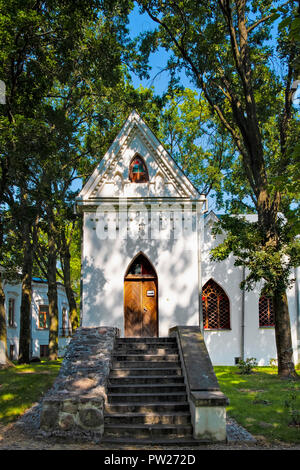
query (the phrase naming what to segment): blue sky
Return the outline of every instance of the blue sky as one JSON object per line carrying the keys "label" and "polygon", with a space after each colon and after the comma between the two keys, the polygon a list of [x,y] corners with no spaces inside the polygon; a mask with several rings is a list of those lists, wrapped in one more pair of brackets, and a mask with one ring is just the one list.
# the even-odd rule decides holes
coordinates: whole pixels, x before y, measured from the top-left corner
{"label": "blue sky", "polygon": [[[168,61],[169,55],[164,49],[160,48],[157,52],[151,54],[150,59],[150,64],[152,68],[149,73],[150,79],[141,80],[136,76],[132,74],[132,80],[134,87],[138,88],[141,84],[144,87],[149,88],[153,86],[156,93],[161,94],[167,90],[169,77],[168,72],[162,72]],[[143,14],[139,12],[139,8],[136,5],[129,17],[129,29],[133,38],[139,34],[155,29],[155,24],[147,14]],[[192,88],[194,87],[183,72],[181,75],[182,84],[186,87]]]}

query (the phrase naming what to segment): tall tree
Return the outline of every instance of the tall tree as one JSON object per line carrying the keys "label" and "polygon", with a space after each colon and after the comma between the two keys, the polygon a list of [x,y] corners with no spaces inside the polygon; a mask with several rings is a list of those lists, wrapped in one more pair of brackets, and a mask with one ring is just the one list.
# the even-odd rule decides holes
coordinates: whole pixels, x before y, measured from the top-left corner
{"label": "tall tree", "polygon": [[14,284],[20,282],[20,276],[19,267],[22,260],[22,243],[16,232],[15,228],[14,218],[10,210],[7,209],[0,214],[1,220],[2,233],[0,235],[0,245],[2,249],[0,272],[0,366],[11,366],[12,364],[8,357],[7,344],[7,329],[8,315],[5,306],[5,284]]}
{"label": "tall tree", "polygon": [[[21,220],[25,221],[24,229],[19,230],[23,240],[23,287],[21,317],[20,362],[29,361],[30,327],[31,270],[34,248],[32,225],[35,217],[31,218],[32,206],[39,208],[38,212],[41,217],[44,210],[40,196],[41,180],[44,164],[49,165],[49,158],[62,154],[65,144],[62,137],[75,132],[74,127],[66,131],[67,120],[65,116],[67,112],[70,125],[72,117],[78,116],[78,111],[91,82],[98,86],[100,97],[105,85],[114,86],[123,74],[121,65],[123,48],[122,40],[126,41],[126,15],[132,4],[125,0],[121,2],[90,0],[86,2],[60,2],[56,0],[32,1],[22,4],[14,0],[0,1],[0,42],[1,46],[0,75],[6,86],[5,104],[0,106],[0,206],[13,203],[17,227]],[[68,151],[67,155],[69,161],[60,162],[63,168],[67,165],[74,169],[74,164],[80,157],[80,153]],[[58,125],[60,113],[65,124]],[[57,129],[64,129],[61,139]],[[130,51],[124,55],[124,62],[128,59]],[[23,209],[18,213],[16,205]],[[0,252],[0,264],[4,256]],[[78,130],[78,140],[82,136]],[[63,114],[59,108],[64,108]],[[102,93],[102,99],[106,96]]]}
{"label": "tall tree", "polygon": [[7,335],[6,320],[5,301],[5,297],[3,281],[3,273],[4,272],[0,271],[0,367],[7,364],[8,359],[7,350]]}
{"label": "tall tree", "polygon": [[[60,256],[61,268],[63,276],[62,277],[68,300],[69,308],[69,317],[73,334],[79,325],[79,317],[77,309],[76,297],[73,288],[73,284],[71,262],[72,251],[71,246],[75,239],[80,242],[80,238],[78,236],[80,230],[78,226],[74,220],[72,223],[63,230],[60,231]],[[75,256],[73,256],[73,260],[77,257],[81,262],[81,244],[79,244],[77,252]]]}
{"label": "tall tree", "polygon": [[[146,33],[143,39],[143,50],[152,50],[160,45],[173,52],[172,67],[184,68],[202,94],[209,106],[212,117],[228,135],[235,149],[235,164],[244,182],[244,197],[248,196],[252,209],[258,214],[258,222],[250,227],[245,220],[243,234],[250,230],[250,235],[238,238],[241,232],[241,220],[224,218],[223,227],[229,234],[230,241],[227,245],[238,257],[238,262],[248,267],[250,274],[246,280],[251,287],[253,280],[264,279],[266,288],[273,297],[275,309],[275,328],[278,359],[278,373],[282,376],[295,376],[290,329],[290,321],[286,293],[292,268],[297,262],[294,217],[292,202],[295,195],[292,191],[287,194],[285,190],[286,176],[293,180],[296,156],[294,152],[299,132],[299,126],[291,100],[292,94],[291,85],[296,73],[296,60],[299,55],[299,42],[290,37],[284,23],[281,31],[272,34],[276,28],[275,19],[297,15],[296,1],[275,2],[276,7],[269,1],[221,0],[208,2],[187,0],[178,3],[171,0],[164,2],[154,0],[150,2],[141,0],[137,2],[158,27],[155,31]],[[283,224],[279,213],[284,213],[287,221]],[[275,59],[280,62],[277,68],[273,66]],[[274,137],[279,144],[274,146]],[[235,199],[235,210],[239,206]]]}

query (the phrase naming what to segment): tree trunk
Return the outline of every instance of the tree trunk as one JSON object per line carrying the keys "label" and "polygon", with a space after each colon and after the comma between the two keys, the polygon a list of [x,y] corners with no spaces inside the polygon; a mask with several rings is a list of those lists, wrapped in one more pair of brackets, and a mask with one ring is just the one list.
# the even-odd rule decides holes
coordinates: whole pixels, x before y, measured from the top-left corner
{"label": "tree trunk", "polygon": [[69,270],[66,267],[64,270],[64,284],[69,305],[69,316],[71,324],[72,330],[72,334],[78,328],[79,324],[78,317],[77,306],[74,294],[71,285],[70,277],[70,273],[68,270],[65,274],[65,269]]}
{"label": "tree trunk", "polygon": [[52,219],[51,221],[49,217],[50,224],[49,228],[48,243],[49,252],[48,253],[48,267],[47,271],[48,287],[49,313],[49,318],[50,322],[49,329],[49,360],[57,360],[58,356],[58,311],[57,292],[56,271],[57,255],[56,251],[55,234],[55,228]]}
{"label": "tree trunk", "polygon": [[2,282],[1,273],[0,276],[0,366],[6,366],[8,362],[7,351],[7,333],[6,322],[5,301],[5,296]]}
{"label": "tree trunk", "polygon": [[[297,376],[294,365],[291,332],[289,311],[286,293],[278,288],[273,294],[273,299],[275,318],[275,330],[276,344],[278,363],[278,375],[284,377],[293,377]],[[266,189],[260,189],[257,207],[258,211],[258,220],[263,236],[263,244],[265,249],[270,247],[279,251],[279,244],[276,219],[279,211],[281,196],[279,192],[276,193],[272,201]]]}
{"label": "tree trunk", "polygon": [[61,255],[62,261],[62,265],[64,281],[64,285],[69,305],[69,316],[71,324],[72,330],[72,334],[78,328],[79,324],[78,317],[77,306],[74,294],[71,283],[71,278],[70,259],[71,257],[69,247],[66,241],[64,233],[62,236],[62,250]]}
{"label": "tree trunk", "polygon": [[57,360],[58,356],[58,314],[57,295],[57,291],[56,278],[53,283],[51,274],[49,275],[48,284],[48,289],[49,311],[49,317],[50,321],[49,330],[49,360]]}
{"label": "tree trunk", "polygon": [[24,229],[25,243],[23,268],[22,273],[22,292],[21,297],[20,320],[19,356],[18,361],[21,364],[30,362],[31,350],[30,351],[31,343],[31,310],[32,288],[32,278],[33,256],[33,246],[31,242],[29,223],[26,223]]}
{"label": "tree trunk", "polygon": [[278,290],[278,291],[274,293],[273,301],[274,305],[275,323],[275,332],[278,362],[278,375],[282,377],[297,377],[293,359],[293,352],[291,334],[290,321],[287,296],[286,293]]}

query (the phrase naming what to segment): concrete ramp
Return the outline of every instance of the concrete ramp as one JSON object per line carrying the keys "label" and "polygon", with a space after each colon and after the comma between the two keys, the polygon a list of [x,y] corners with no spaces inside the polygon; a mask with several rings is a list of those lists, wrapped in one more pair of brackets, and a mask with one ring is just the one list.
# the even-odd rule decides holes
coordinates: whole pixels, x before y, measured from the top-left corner
{"label": "concrete ramp", "polygon": [[177,337],[183,372],[187,388],[188,399],[190,407],[193,429],[193,434],[195,439],[213,441],[226,441],[226,407],[229,402],[226,396],[221,392],[200,328],[195,326],[177,326],[169,330],[169,335]]}

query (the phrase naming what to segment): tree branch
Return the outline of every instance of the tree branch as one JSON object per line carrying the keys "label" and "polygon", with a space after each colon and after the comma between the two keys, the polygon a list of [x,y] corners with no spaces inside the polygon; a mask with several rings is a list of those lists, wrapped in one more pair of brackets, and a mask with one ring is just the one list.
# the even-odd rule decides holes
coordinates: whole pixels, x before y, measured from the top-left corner
{"label": "tree branch", "polygon": [[[250,26],[249,27],[247,30],[248,35],[253,29],[254,29],[262,23],[268,20],[274,16],[275,15],[276,15],[278,10],[277,10],[272,13],[258,20]],[[289,0],[288,1],[281,5],[280,4],[280,9],[289,3]]]}
{"label": "tree branch", "polygon": [[36,261],[43,275],[47,279],[48,277],[47,270],[44,265],[45,263],[46,265],[45,259],[42,260],[43,256],[42,257],[40,249],[37,245],[35,250],[34,255]]}
{"label": "tree branch", "polygon": [[248,34],[260,24],[266,21],[276,14],[274,13],[271,14],[266,16],[267,17],[262,18],[251,25],[247,30],[247,34]]}

